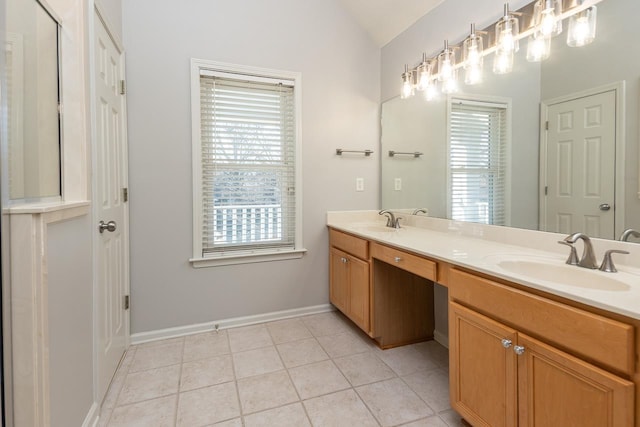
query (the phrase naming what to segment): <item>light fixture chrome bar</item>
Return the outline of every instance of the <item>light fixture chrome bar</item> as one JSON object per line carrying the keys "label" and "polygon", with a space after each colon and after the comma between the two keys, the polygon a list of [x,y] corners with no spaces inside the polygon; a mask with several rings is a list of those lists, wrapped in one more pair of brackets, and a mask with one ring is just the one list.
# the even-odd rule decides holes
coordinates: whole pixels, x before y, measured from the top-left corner
{"label": "light fixture chrome bar", "polygon": [[423,153],[421,152],[396,152],[398,151],[389,150],[388,153],[389,157],[393,157],[396,155],[410,155],[416,158],[417,158],[423,155]]}
{"label": "light fixture chrome bar", "polygon": [[[595,5],[599,4],[603,0],[584,0],[583,2],[562,12],[557,18],[559,20],[563,20],[581,12]],[[517,36],[514,37],[515,40],[521,40],[533,34],[536,30],[536,26],[531,26],[528,28],[522,29]],[[497,49],[495,45],[486,48],[479,54],[483,56],[487,56],[494,53]],[[460,61],[453,66],[453,69],[458,69],[463,67],[464,63]],[[434,73],[431,78],[437,79],[439,73]],[[459,48],[461,44],[447,47],[451,48]],[[510,11],[511,14],[518,14],[521,12],[515,11]],[[494,24],[489,27],[493,28]]]}
{"label": "light fixture chrome bar", "polygon": [[364,156],[369,156],[374,153],[374,151],[366,149],[367,150],[346,150],[340,148],[336,149],[336,155],[341,155],[344,153],[360,153],[366,155]]}

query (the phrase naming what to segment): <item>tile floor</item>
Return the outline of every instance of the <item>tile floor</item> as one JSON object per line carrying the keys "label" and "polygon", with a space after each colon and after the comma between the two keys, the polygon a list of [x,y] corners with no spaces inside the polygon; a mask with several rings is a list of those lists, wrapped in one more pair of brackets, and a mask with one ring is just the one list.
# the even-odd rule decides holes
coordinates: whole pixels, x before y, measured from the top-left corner
{"label": "tile floor", "polygon": [[99,426],[153,426],[221,426],[232,427],[274,426],[281,427],[324,426],[339,427],[394,426],[431,427],[463,426],[460,418],[450,407],[448,401],[448,354],[445,348],[433,341],[382,351],[347,319],[337,311],[216,332],[211,332],[131,346],[115,376],[103,404]]}

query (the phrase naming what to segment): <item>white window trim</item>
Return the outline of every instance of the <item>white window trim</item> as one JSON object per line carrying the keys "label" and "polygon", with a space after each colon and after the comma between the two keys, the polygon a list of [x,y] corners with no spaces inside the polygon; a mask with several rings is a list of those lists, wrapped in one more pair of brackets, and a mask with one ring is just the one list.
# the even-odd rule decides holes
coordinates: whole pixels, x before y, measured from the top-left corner
{"label": "white window trim", "polygon": [[506,173],[505,181],[507,184],[505,187],[505,208],[505,221],[504,226],[511,226],[511,201],[512,151],[512,102],[511,98],[488,95],[458,94],[447,95],[446,128],[446,150],[447,156],[446,171],[447,175],[446,184],[446,207],[447,217],[451,218],[452,213],[451,199],[450,195],[452,190],[450,167],[451,160],[450,155],[451,148],[450,144],[451,136],[450,125],[452,110],[452,102],[458,101],[469,104],[485,105],[490,103],[493,107],[500,103],[506,107],[506,135],[507,139],[506,146],[506,150],[507,161],[505,175]]}
{"label": "white window trim", "polygon": [[[191,58],[191,100],[192,134],[193,207],[193,257],[189,260],[194,268],[209,267],[284,260],[298,259],[302,257],[307,250],[303,248],[302,223],[302,140],[301,124],[302,110],[301,84],[302,78],[301,73],[255,67]],[[296,166],[295,171],[296,188],[295,201],[296,205],[295,222],[295,250],[284,250],[255,254],[235,254],[223,256],[202,257],[202,179],[200,97],[200,76],[202,71],[210,71],[220,73],[230,73],[289,80],[294,82],[295,117],[296,123],[296,151],[295,156]]]}

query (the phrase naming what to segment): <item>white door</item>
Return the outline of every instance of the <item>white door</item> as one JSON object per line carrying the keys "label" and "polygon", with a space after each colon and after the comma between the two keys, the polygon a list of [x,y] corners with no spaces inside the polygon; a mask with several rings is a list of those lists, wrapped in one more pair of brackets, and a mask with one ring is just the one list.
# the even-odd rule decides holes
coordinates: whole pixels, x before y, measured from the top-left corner
{"label": "white door", "polygon": [[128,211],[124,193],[127,183],[127,158],[125,124],[125,97],[121,93],[121,82],[124,78],[124,54],[113,41],[96,11],[95,18],[95,66],[94,70],[95,90],[95,120],[94,169],[95,185],[94,201],[96,244],[96,279],[97,393],[98,402],[102,400],[128,344],[129,322],[125,298],[128,293],[128,276],[129,272],[128,257]]}
{"label": "white door", "polygon": [[578,98],[555,104],[549,105],[547,112],[548,125],[546,155],[546,195],[543,203],[546,207],[545,218],[546,230],[566,234],[582,232],[592,237],[615,239],[615,178],[616,142],[616,97],[615,90]]}

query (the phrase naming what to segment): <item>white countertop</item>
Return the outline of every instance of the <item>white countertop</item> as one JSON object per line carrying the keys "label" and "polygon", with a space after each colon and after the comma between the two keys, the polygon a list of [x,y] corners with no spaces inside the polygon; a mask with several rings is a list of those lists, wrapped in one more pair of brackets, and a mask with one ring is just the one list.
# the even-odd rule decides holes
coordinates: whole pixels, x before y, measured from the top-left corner
{"label": "white countertop", "polygon": [[[420,254],[433,259],[439,260],[487,274],[592,306],[640,320],[640,244],[619,242],[600,239],[592,239],[598,262],[602,259],[605,249],[623,249],[629,251],[630,255],[614,254],[614,261],[619,273],[608,273],[565,264],[570,249],[556,242],[566,237],[561,234],[457,222],[449,220],[400,214],[404,219],[402,228],[397,230],[384,227],[386,220],[375,211],[348,211],[344,212],[327,212],[327,225],[368,239]],[[547,276],[553,276],[555,271],[574,275],[580,284],[570,285],[527,275],[525,271],[503,268],[501,261],[542,261],[549,267]],[[601,286],[608,281],[621,286]],[[577,243],[578,255],[581,255],[582,245]]]}

